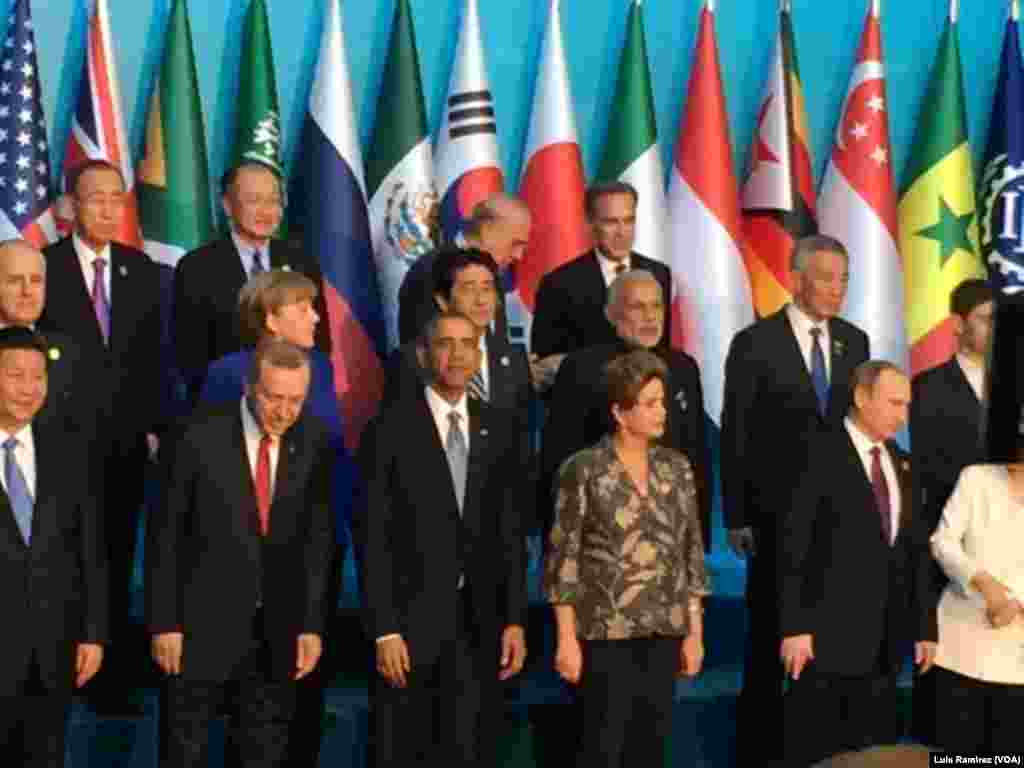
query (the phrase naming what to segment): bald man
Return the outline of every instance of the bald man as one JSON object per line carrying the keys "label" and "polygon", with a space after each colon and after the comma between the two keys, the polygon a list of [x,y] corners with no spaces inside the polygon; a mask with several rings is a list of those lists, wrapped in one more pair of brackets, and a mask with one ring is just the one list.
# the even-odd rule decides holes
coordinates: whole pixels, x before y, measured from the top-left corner
{"label": "bald man", "polygon": [[[458,240],[459,246],[478,249],[490,255],[503,273],[523,257],[531,229],[531,215],[526,205],[521,199],[506,193],[499,193],[484,200],[476,205]],[[437,312],[434,296],[433,267],[437,251],[433,251],[422,256],[408,271],[399,290],[399,337],[402,344],[417,339],[427,323]],[[499,302],[495,317],[495,335],[504,340],[508,339],[504,290],[498,290]]]}
{"label": "bald man", "polygon": [[[47,342],[48,395],[37,419],[57,419],[90,437],[94,434],[97,416],[96,407],[95,375],[88,366],[77,344],[68,336],[59,332],[49,332],[44,335]],[[45,306],[46,294],[46,262],[42,253],[23,240],[0,241],[0,328],[20,326],[34,329]]]}

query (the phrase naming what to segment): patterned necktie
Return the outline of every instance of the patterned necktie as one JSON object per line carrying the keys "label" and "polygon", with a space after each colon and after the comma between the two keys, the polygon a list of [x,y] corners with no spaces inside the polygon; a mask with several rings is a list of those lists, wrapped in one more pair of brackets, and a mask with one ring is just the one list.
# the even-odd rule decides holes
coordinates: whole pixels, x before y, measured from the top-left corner
{"label": "patterned necktie", "polygon": [[105,344],[109,343],[110,327],[110,309],[105,287],[104,276],[106,264],[106,259],[97,258],[93,261],[94,271],[94,279],[92,289],[92,302],[97,321]]}
{"label": "patterned necktie", "polygon": [[876,446],[871,449],[872,458],[871,473],[871,481],[877,505],[881,519],[882,532],[885,543],[892,545],[892,529],[890,495],[887,481],[881,465],[880,448]]}
{"label": "patterned necktie", "polygon": [[462,415],[453,410],[448,413],[449,428],[445,446],[445,450],[449,465],[460,513],[463,511],[467,474],[468,453],[465,437],[459,423]]}
{"label": "patterned necktie", "polygon": [[270,447],[272,440],[271,436],[264,434],[260,441],[258,453],[255,482],[257,502],[261,535],[267,535],[269,528],[269,518],[271,502],[270,469]]}
{"label": "patterned necktie", "polygon": [[827,411],[830,390],[824,355],[820,341],[822,330],[818,327],[813,327],[810,331],[812,338],[811,361],[811,374],[812,382],[818,401],[820,414],[824,416]]}
{"label": "patterned necktie", "polygon": [[467,393],[472,398],[483,401],[488,401],[488,391],[483,379],[482,368],[478,368],[469,381],[467,388]]}
{"label": "patterned necktie", "polygon": [[252,264],[250,272],[250,278],[266,271],[263,261],[261,249],[258,248],[253,251],[252,260]]}
{"label": "patterned necktie", "polygon": [[26,544],[30,543],[33,512],[33,501],[25,478],[14,452],[20,443],[15,437],[10,437],[3,444],[5,455],[4,473],[7,494],[14,513],[16,522]]}

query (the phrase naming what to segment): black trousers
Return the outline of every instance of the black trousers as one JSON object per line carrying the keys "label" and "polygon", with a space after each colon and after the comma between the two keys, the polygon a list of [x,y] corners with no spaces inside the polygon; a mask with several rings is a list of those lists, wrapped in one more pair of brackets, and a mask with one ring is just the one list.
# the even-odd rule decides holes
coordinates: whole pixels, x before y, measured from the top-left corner
{"label": "black trousers", "polygon": [[1024,746],[1024,734],[1021,729],[1021,713],[1024,708],[1024,685],[992,683],[967,677],[941,667],[935,667],[931,673],[935,678],[935,716],[938,746],[948,751],[969,754],[1002,754],[1021,751]]}
{"label": "black trousers", "polygon": [[785,717],[784,750],[786,768],[805,768],[838,753],[897,743],[903,733],[897,705],[896,674],[880,670],[865,677],[836,677],[819,673],[812,662],[796,681],[792,681],[784,699]]}
{"label": "black trousers", "polygon": [[432,663],[417,663],[417,649],[410,644],[411,669],[405,688],[392,688],[375,670],[372,688],[369,765],[375,768],[402,768],[427,765],[476,767],[495,765],[495,734],[501,718],[498,683],[499,649],[482,638],[474,621],[470,588],[458,592],[455,637]]}
{"label": "black trousers", "polygon": [[742,687],[737,703],[737,728],[736,753],[738,765],[754,765],[781,759],[783,750],[784,716],[783,697],[784,669],[780,659],[780,637],[778,602],[774,557],[766,551],[775,545],[758,537],[759,554],[750,559],[746,595],[748,621]]}
{"label": "black trousers", "polygon": [[39,667],[33,656],[26,673],[26,678],[21,684],[17,693],[9,698],[0,698],[0,765],[30,768],[63,768],[64,764],[67,717],[71,699],[71,689],[57,691],[49,690],[41,680]]}
{"label": "black trousers", "polygon": [[680,638],[657,637],[649,639],[583,641],[583,669],[579,689],[582,728],[577,768],[630,768],[634,766],[664,766],[667,737],[670,731],[675,682],[680,663]]}
{"label": "black trousers", "polygon": [[225,704],[228,718],[225,765],[234,768],[276,768],[283,765],[288,743],[288,733],[295,706],[295,682],[272,679],[270,675],[270,652],[262,632],[262,615],[257,615],[248,651],[226,682],[205,682],[173,677],[168,680],[165,700],[167,708],[167,743],[162,755],[164,768],[205,768],[208,764],[209,726]]}

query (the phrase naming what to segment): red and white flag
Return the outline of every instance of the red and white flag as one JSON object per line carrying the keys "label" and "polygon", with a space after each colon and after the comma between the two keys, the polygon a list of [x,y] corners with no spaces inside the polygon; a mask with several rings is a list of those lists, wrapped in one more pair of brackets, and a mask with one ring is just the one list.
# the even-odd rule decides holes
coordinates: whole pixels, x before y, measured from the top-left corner
{"label": "red and white flag", "polygon": [[559,0],[551,0],[549,19],[536,79],[533,107],[526,142],[524,171],[520,184],[520,194],[533,214],[531,236],[523,260],[515,266],[515,297],[510,296],[509,309],[510,326],[522,326],[524,338],[528,338],[537,287],[543,275],[589,249],[591,241],[584,213],[585,180],[562,41],[559,7]]}
{"label": "red and white flag", "polygon": [[670,239],[669,258],[675,284],[671,317],[672,345],[693,355],[701,368],[706,414],[718,425],[723,397],[725,357],[734,334],[754,321],[751,289],[743,255],[744,239],[737,181],[732,164],[732,151],[714,25],[713,3],[709,1],[702,12],[686,104],[675,149],[669,184]]}
{"label": "red and white flag", "polygon": [[[120,169],[125,182],[126,192],[126,209],[117,241],[142,249],[142,244],[138,208],[134,190],[134,176],[126,141],[117,74],[111,42],[107,0],[95,0],[94,11],[89,25],[83,75],[65,154],[63,187],[66,188],[67,174],[88,159],[104,159]],[[70,229],[71,222],[60,217],[58,208],[58,227],[65,235]]]}
{"label": "red and white flag", "polygon": [[889,360],[907,369],[908,357],[904,309],[904,281],[902,261],[898,250],[897,201],[891,165],[891,151],[878,1],[874,0],[867,16],[859,52],[837,126],[832,153],[819,196],[819,229],[845,245],[850,255],[850,285],[843,315],[869,335],[873,357]]}

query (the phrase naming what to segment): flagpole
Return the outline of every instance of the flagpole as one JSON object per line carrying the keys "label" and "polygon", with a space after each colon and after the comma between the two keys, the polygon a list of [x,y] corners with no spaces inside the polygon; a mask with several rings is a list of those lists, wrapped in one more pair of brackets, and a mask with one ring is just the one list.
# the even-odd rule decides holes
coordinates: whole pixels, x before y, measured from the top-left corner
{"label": "flagpole", "polygon": [[707,11],[711,13],[715,13],[715,0],[706,0],[705,5]]}
{"label": "flagpole", "polygon": [[874,18],[880,19],[881,13],[881,0],[872,0],[872,4],[871,13]]}
{"label": "flagpole", "polygon": [[957,23],[958,19],[959,9],[959,0],[950,0],[950,7],[949,18],[952,23]]}
{"label": "flagpole", "polygon": [[791,12],[791,0],[780,0],[780,12]]}
{"label": "flagpole", "polygon": [[1019,0],[1011,0],[1010,7],[1010,18],[1014,21],[1019,21],[1020,11],[1020,5]]}

